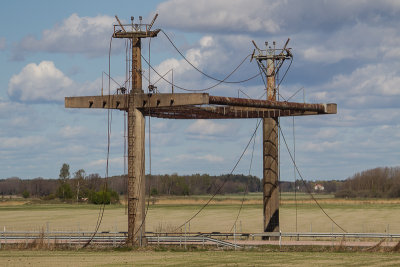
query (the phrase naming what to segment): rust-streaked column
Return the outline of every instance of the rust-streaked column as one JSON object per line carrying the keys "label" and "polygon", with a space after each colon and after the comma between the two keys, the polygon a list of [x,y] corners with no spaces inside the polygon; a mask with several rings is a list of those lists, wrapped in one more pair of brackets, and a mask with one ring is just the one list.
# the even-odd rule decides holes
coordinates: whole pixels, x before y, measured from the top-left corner
{"label": "rust-streaked column", "polygon": [[132,90],[136,92],[136,93],[140,93],[143,92],[142,87],[142,76],[141,71],[142,73],[141,64],[141,39],[139,38],[132,38]]}
{"label": "rust-streaked column", "polygon": [[[278,118],[264,118],[263,121],[263,202],[264,232],[279,232],[279,201],[278,166],[278,128],[277,126]],[[274,52],[270,50],[267,50],[267,55],[268,57],[266,61],[267,67],[267,100],[276,101],[275,79],[274,62],[273,56]]]}
{"label": "rust-streaked column", "polygon": [[145,208],[145,157],[144,153],[145,145],[145,131],[144,116],[134,105],[132,94],[130,96],[128,114],[128,244],[133,246],[141,244],[140,237],[144,236],[145,230],[144,218]]}
{"label": "rust-streaked column", "polygon": [[137,109],[135,105],[135,93],[142,93],[141,62],[141,42],[140,38],[132,38],[132,89],[129,96],[128,113],[128,244],[132,246],[139,245],[144,243],[144,238],[140,239],[145,233],[145,154],[145,121],[142,112]]}

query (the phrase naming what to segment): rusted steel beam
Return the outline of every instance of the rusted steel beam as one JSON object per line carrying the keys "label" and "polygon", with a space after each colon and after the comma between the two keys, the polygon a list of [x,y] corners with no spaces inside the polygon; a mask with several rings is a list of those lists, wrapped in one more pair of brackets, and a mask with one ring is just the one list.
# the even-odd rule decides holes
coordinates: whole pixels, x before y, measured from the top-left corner
{"label": "rusted steel beam", "polygon": [[305,103],[285,102],[277,101],[261,100],[238,98],[227,97],[215,96],[209,96],[209,104],[228,105],[232,106],[255,107],[286,110],[285,109],[291,110],[304,111],[312,111],[317,112],[323,114],[336,114],[337,109],[335,104],[313,104]]}
{"label": "rusted steel beam", "polygon": [[177,107],[144,108],[140,109],[145,116],[170,119],[238,119],[261,118],[271,118],[291,116],[319,115],[317,112],[289,110],[284,110],[255,108],[228,106],[209,106],[205,107],[191,106],[181,106]]}

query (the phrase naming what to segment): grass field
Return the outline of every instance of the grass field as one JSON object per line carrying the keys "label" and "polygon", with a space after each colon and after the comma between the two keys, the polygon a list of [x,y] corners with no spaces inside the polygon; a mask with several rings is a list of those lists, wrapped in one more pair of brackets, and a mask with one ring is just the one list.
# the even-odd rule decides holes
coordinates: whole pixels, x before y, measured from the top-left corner
{"label": "grass field", "polygon": [[400,254],[396,253],[334,252],[320,252],[316,253],[306,252],[279,252],[257,251],[211,251],[181,252],[163,251],[159,252],[153,251],[131,251],[127,252],[109,251],[106,252],[102,251],[93,252],[89,251],[0,251],[0,266],[56,266],[60,267],[65,266],[268,266],[362,266],[400,266]]}
{"label": "grass field", "polygon": [[[0,232],[4,229],[22,231],[44,229],[49,226],[50,230],[93,231],[99,211],[99,206],[84,204],[41,204],[14,199],[10,201],[0,202]],[[319,201],[325,210],[335,221],[349,232],[384,232],[388,230],[392,233],[400,233],[400,200],[370,199],[334,199],[332,195],[317,195]],[[296,209],[297,211],[297,232],[332,232],[332,223],[312,200],[306,194],[297,194],[297,202],[294,201],[294,195],[285,193],[281,197],[280,222],[282,231],[287,232],[296,231]],[[208,200],[209,196],[191,196],[189,197],[164,197],[158,198],[155,204],[150,204],[146,219],[146,231],[169,231],[182,224],[200,209],[203,204]],[[190,231],[195,232],[199,231],[210,232],[214,231],[229,232],[235,220],[241,203],[242,194],[219,196],[190,223]],[[262,194],[251,194],[246,197],[237,225],[237,232],[262,232]],[[105,211],[100,231],[127,231],[127,218],[124,205],[108,205]],[[337,227],[333,226],[333,232],[341,232]]]}

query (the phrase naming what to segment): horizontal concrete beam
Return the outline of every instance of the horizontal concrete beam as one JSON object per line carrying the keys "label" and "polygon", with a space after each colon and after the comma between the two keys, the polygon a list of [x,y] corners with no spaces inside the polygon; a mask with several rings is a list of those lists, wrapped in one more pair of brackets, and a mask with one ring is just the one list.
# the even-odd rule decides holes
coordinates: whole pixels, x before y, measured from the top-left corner
{"label": "horizontal concrete beam", "polygon": [[130,94],[114,95],[94,96],[72,97],[65,97],[65,108],[94,108],[113,109],[128,110],[129,97],[134,97],[134,103],[135,107],[140,108],[174,107],[176,106],[195,105],[203,105],[209,103],[209,95],[206,93],[185,93],[181,94],[136,94],[132,95]]}
{"label": "horizontal concrete beam", "polygon": [[114,109],[127,109],[128,105],[129,95],[106,95],[102,96],[93,96],[71,97],[65,97],[65,108],[91,108]]}
{"label": "horizontal concrete beam", "polygon": [[135,106],[138,108],[142,108],[151,107],[155,108],[160,107],[169,107],[191,105],[200,105],[209,104],[209,95],[206,93],[191,93],[171,94],[167,94],[161,93],[163,94],[147,94],[135,95]]}

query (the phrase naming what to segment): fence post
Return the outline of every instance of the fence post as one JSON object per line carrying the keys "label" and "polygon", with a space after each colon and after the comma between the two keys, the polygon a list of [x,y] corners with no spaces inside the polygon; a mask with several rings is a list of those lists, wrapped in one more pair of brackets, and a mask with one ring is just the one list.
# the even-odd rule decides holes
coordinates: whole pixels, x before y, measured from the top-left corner
{"label": "fence post", "polygon": [[180,238],[179,239],[180,247],[182,247],[182,228],[180,229],[181,231]]}
{"label": "fence post", "polygon": [[279,245],[281,251],[281,245],[282,237],[282,233],[280,229],[279,234]]}
{"label": "fence post", "polygon": [[47,239],[47,246],[49,249],[49,223],[47,220],[46,225]]}
{"label": "fence post", "polygon": [[187,240],[186,235],[187,232],[186,233],[187,228],[186,230],[186,224],[185,222],[185,250],[187,247],[187,243],[186,245]]}
{"label": "fence post", "polygon": [[234,225],[234,248],[236,252],[236,222]]}

